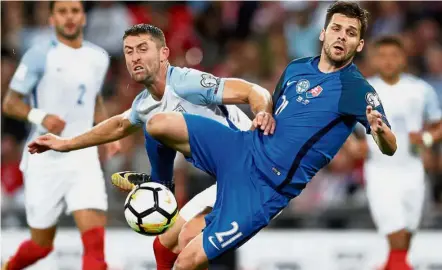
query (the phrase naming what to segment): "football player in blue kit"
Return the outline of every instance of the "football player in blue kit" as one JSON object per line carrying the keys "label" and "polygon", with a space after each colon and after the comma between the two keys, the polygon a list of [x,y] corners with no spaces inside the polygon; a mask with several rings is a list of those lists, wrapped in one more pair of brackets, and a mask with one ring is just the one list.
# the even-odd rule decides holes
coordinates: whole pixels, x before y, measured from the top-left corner
{"label": "football player in blue kit", "polygon": [[202,269],[208,266],[209,261],[231,249],[239,247],[267,225],[271,219],[285,207],[290,200],[298,196],[315,174],[322,168],[327,165],[344,143],[353,130],[357,122],[362,123],[378,145],[381,152],[387,155],[393,155],[397,148],[395,136],[391,131],[380,100],[375,91],[366,80],[352,61],[355,55],[363,49],[365,32],[367,27],[367,12],[355,3],[345,2],[335,2],[327,11],[325,26],[319,38],[323,43],[321,56],[296,60],[287,66],[274,92],[274,117],[276,121],[276,129],[273,135],[265,136],[260,130],[248,131],[235,131],[210,119],[195,115],[173,112],[155,114],[148,122],[146,128],[151,136],[166,145],[181,152],[196,166],[217,177],[217,199],[212,212],[206,216],[206,228],[182,250],[175,264],[175,269]]}

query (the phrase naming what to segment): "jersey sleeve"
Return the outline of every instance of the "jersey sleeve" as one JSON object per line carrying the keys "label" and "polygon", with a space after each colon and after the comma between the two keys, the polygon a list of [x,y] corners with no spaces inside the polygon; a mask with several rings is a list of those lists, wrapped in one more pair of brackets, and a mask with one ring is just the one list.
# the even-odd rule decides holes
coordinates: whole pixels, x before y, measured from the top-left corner
{"label": "jersey sleeve", "polygon": [[437,122],[441,120],[442,118],[442,113],[441,108],[439,102],[439,100],[435,91],[430,85],[426,85],[425,89],[424,98],[424,117],[425,121],[430,122]]}
{"label": "jersey sleeve", "polygon": [[211,74],[188,68],[173,68],[169,79],[169,83],[180,97],[194,104],[198,105],[221,104],[224,90],[225,79],[216,77]]}
{"label": "jersey sleeve", "polygon": [[151,177],[152,181],[162,184],[169,188],[174,193],[173,174],[174,162],[176,155],[176,151],[161,144],[150,136],[144,129],[145,139],[145,145],[149,160],[151,164]]}
{"label": "jersey sleeve", "polygon": [[110,59],[108,53],[104,50],[102,50],[104,56],[102,62],[102,66],[101,66],[99,71],[98,72],[98,92],[101,92],[109,67],[110,63]]}
{"label": "jersey sleeve", "polygon": [[9,86],[11,89],[24,95],[29,95],[38,83],[44,71],[46,59],[46,55],[45,51],[38,47],[34,46],[27,51],[23,56],[18,67],[15,72]]}
{"label": "jersey sleeve", "polygon": [[139,116],[139,115],[137,111],[137,107],[140,102],[146,97],[146,91],[144,91],[135,97],[135,98],[130,109],[125,112],[125,115],[132,125],[141,126],[145,123],[143,121]]}
{"label": "jersey sleeve", "polygon": [[339,103],[339,112],[347,116],[351,116],[355,118],[357,122],[361,123],[365,127],[367,135],[371,133],[370,125],[366,116],[366,108],[369,104],[375,110],[381,113],[383,122],[390,128],[391,127],[388,121],[381,101],[378,95],[373,87],[364,79],[355,79],[351,80],[342,80],[342,88],[341,97]]}

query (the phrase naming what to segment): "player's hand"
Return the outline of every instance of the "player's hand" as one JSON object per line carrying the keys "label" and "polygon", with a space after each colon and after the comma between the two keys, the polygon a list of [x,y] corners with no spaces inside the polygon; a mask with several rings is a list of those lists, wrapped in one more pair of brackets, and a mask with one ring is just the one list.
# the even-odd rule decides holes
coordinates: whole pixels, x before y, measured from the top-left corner
{"label": "player's hand", "polygon": [[253,127],[255,128],[259,128],[263,131],[265,136],[266,135],[273,134],[275,129],[276,123],[275,118],[274,120],[273,115],[267,112],[260,112],[255,115],[255,117],[253,121]]}
{"label": "player's hand", "polygon": [[422,133],[420,132],[410,132],[409,135],[409,140],[411,144],[421,146],[423,145]]}
{"label": "player's hand", "polygon": [[42,153],[48,150],[54,150],[60,152],[68,152],[69,150],[68,145],[68,141],[69,139],[62,138],[53,134],[47,134],[38,137],[28,145],[28,152],[32,154],[38,153]]}
{"label": "player's hand", "polygon": [[385,124],[383,122],[382,118],[382,114],[376,110],[373,110],[373,109],[370,105],[366,107],[366,115],[368,122],[370,125],[372,133],[377,134],[383,133],[384,132],[383,128]]}
{"label": "player's hand", "polygon": [[43,120],[42,125],[50,132],[57,135],[60,135],[64,128],[65,128],[66,122],[58,116],[56,115],[51,114],[47,114]]}
{"label": "player's hand", "polygon": [[119,141],[113,141],[115,142],[111,142],[104,145],[105,149],[105,153],[104,160],[108,160],[120,152],[121,148],[121,145]]}

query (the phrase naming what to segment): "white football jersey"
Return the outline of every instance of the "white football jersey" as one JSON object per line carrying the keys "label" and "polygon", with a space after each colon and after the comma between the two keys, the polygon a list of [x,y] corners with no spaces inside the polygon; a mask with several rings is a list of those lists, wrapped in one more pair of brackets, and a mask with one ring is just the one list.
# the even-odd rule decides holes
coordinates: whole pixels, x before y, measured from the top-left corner
{"label": "white football jersey", "polygon": [[[85,41],[80,48],[74,49],[54,39],[42,44],[35,45],[25,53],[9,85],[12,90],[28,96],[31,107],[41,109],[47,113],[54,114],[60,117],[67,123],[61,135],[63,137],[72,137],[85,132],[93,126],[96,98],[99,93],[109,66],[109,56],[104,50],[97,46]],[[39,155],[29,155],[25,146],[21,167],[22,171],[32,168],[64,168],[68,167],[73,168],[75,164],[79,165],[94,161],[94,163],[98,162],[98,153],[96,147],[65,153],[59,153],[52,150]],[[27,143],[41,135],[48,132],[43,127],[33,125]]]}
{"label": "white football jersey", "polygon": [[144,125],[155,113],[162,112],[183,112],[191,114],[195,114],[209,118],[236,129],[243,130],[249,130],[252,124],[251,120],[236,105],[221,105],[224,85],[224,79],[215,77],[213,75],[199,71],[194,69],[169,66],[167,73],[165,91],[162,99],[158,101],[154,99],[146,89],[139,94],[135,99],[130,110],[126,112],[131,123],[135,125]]}
{"label": "white football jersey", "polygon": [[366,163],[366,169],[375,171],[377,168],[405,170],[419,171],[423,171],[422,160],[416,149],[409,141],[409,133],[421,131],[425,122],[436,122],[441,120],[442,114],[435,91],[431,86],[422,80],[414,76],[407,74],[403,74],[395,85],[390,85],[386,83],[379,77],[375,77],[368,79],[369,83],[375,88],[382,103],[393,132],[395,134],[397,142],[397,152],[391,157],[382,154],[379,150],[375,142],[370,138],[368,139],[369,151],[370,149],[369,158]]}

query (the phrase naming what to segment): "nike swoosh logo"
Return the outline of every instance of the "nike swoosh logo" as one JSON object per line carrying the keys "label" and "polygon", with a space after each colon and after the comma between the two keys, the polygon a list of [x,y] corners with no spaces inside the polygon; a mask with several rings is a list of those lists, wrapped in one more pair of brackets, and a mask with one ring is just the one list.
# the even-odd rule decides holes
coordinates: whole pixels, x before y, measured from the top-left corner
{"label": "nike swoosh logo", "polygon": [[213,240],[214,238],[214,236],[209,236],[209,238],[208,238],[210,243],[218,250],[220,249],[216,246],[216,245]]}
{"label": "nike swoosh logo", "polygon": [[289,86],[294,83],[298,81],[288,81],[287,84],[287,86]]}

